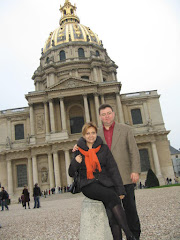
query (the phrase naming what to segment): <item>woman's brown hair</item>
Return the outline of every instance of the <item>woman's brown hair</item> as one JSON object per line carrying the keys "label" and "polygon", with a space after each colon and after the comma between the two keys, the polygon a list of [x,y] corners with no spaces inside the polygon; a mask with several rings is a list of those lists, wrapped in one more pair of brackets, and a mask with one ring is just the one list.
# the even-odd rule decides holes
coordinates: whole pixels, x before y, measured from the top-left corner
{"label": "woman's brown hair", "polygon": [[95,130],[97,134],[97,126],[92,122],[88,122],[90,123],[85,123],[82,128],[82,135],[84,136],[86,133],[88,128],[93,127]]}

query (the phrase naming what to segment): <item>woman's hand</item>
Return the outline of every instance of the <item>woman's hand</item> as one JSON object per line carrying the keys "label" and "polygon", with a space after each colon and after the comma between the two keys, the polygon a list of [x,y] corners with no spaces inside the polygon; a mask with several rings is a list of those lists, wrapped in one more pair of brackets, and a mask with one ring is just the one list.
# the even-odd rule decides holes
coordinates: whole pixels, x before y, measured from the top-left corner
{"label": "woman's hand", "polygon": [[121,200],[124,199],[125,195],[121,195],[119,196]]}
{"label": "woman's hand", "polygon": [[75,159],[78,163],[81,163],[82,161],[82,156],[80,154],[76,156]]}
{"label": "woman's hand", "polygon": [[75,145],[74,146],[72,150],[72,152],[74,152],[78,150],[78,148],[77,144]]}

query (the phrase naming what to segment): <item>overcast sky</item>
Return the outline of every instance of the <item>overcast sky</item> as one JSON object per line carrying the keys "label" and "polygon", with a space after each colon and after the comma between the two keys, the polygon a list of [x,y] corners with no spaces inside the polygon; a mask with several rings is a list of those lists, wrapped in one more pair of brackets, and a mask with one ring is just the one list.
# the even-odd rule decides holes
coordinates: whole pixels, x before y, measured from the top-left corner
{"label": "overcast sky", "polygon": [[[107,51],[110,57],[118,66],[118,81],[121,81],[122,87],[121,93],[126,93],[142,91],[157,90],[161,96],[160,101],[166,129],[171,131],[168,136],[172,146],[178,149],[180,148],[180,126],[179,122],[180,118],[180,46],[180,0],[113,0],[109,1],[99,0],[71,0],[72,4],[76,3],[77,9],[77,14],[82,24],[91,28],[99,37]],[[27,102],[24,95],[31,91],[34,91],[34,85],[31,77],[39,65],[39,59],[41,55],[41,49],[48,37],[50,32],[55,30],[59,25],[60,14],[59,10],[60,6],[64,4],[65,0],[0,0],[0,29],[1,33],[0,42],[0,110],[23,107],[27,106]]]}

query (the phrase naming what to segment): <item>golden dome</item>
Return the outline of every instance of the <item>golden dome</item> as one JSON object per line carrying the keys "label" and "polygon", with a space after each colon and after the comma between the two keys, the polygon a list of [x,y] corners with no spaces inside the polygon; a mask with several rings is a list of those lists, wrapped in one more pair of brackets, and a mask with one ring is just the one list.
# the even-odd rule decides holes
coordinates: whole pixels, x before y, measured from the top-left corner
{"label": "golden dome", "polygon": [[68,1],[70,0],[65,0],[65,2],[64,6],[60,7],[60,11],[62,15],[62,16],[59,22],[60,26],[52,32],[50,34],[48,40],[47,40],[43,49],[43,53],[55,46],[62,45],[60,44],[71,42],[89,42],[101,46],[102,44],[98,37],[90,28],[80,24],[80,20],[76,14],[76,8],[75,4],[74,6]]}

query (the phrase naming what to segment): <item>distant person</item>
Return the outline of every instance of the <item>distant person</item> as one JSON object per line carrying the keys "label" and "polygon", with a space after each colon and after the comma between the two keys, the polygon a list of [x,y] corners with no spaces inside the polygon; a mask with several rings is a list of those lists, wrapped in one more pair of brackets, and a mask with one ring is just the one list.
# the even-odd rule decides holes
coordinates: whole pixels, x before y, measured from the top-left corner
{"label": "distant person", "polygon": [[169,185],[169,178],[167,176],[166,181],[167,185]]}
{"label": "distant person", "polygon": [[30,196],[27,186],[25,185],[22,193],[24,197],[23,200],[23,208],[24,206],[26,210],[26,203],[28,203],[28,207],[30,210],[30,202],[29,204],[30,200]]}
{"label": "distant person", "polygon": [[4,211],[4,205],[7,211],[8,210],[9,210],[7,203],[8,204],[9,195],[5,189],[3,188],[5,187],[1,187],[1,207],[2,207],[1,211]]}
{"label": "distant person", "polygon": [[41,191],[39,185],[38,187],[38,183],[36,183],[34,188],[33,189],[34,204],[34,208],[39,208],[40,206],[40,201]]}

